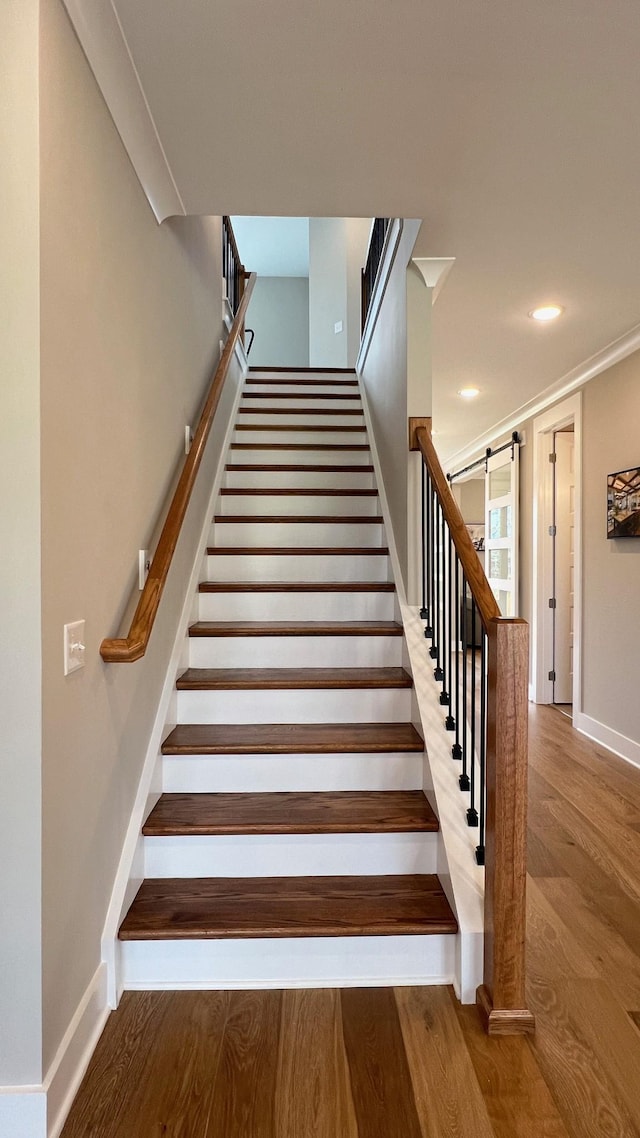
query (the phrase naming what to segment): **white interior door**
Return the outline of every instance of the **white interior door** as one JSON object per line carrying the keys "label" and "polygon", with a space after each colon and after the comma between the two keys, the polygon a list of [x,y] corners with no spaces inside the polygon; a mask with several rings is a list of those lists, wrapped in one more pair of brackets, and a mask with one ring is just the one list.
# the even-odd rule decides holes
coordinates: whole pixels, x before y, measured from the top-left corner
{"label": "white interior door", "polygon": [[570,704],[573,698],[574,583],[575,555],[575,494],[574,431],[561,431],[554,434],[554,531],[553,648],[553,703]]}
{"label": "white interior door", "polygon": [[507,449],[488,458],[485,485],[485,572],[503,617],[514,617],[518,615],[518,542],[519,448],[516,444],[512,449]]}

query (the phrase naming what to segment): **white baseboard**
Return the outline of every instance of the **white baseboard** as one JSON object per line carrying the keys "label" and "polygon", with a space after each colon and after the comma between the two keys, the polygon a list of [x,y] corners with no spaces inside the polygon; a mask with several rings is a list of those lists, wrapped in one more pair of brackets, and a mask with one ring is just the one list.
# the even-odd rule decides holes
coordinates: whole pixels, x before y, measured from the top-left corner
{"label": "white baseboard", "polygon": [[580,732],[595,742],[600,744],[634,766],[640,768],[640,743],[629,738],[612,728],[581,712],[575,712],[573,718],[573,726]]}
{"label": "white baseboard", "polygon": [[22,1087],[0,1087],[0,1137],[5,1138],[59,1138],[70,1109],[109,1014],[107,999],[107,966],[102,962],[92,978],[75,1012],[42,1084]]}
{"label": "white baseboard", "polygon": [[47,1138],[47,1107],[46,1094],[42,1086],[26,1086],[22,1087],[0,1087],[0,1135],[5,1138]]}
{"label": "white baseboard", "polygon": [[107,968],[105,963],[101,963],[86,990],[64,1036],[45,1079],[44,1087],[46,1091],[47,1107],[47,1138],[58,1138],[109,1014],[107,999]]}

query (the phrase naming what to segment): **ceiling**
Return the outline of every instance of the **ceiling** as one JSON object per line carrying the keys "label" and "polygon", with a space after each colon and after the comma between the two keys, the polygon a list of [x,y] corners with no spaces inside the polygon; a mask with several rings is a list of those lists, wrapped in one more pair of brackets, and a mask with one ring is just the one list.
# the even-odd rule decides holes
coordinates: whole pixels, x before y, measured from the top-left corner
{"label": "ceiling", "polygon": [[[448,457],[640,322],[640,7],[637,0],[481,0],[327,0],[302,6],[298,0],[237,0],[229,6],[190,0],[96,0],[64,0],[129,150],[129,137],[142,138],[144,114],[157,134],[155,155],[135,163],[144,186],[164,163],[168,203],[156,212],[302,216],[398,216],[424,219],[416,251],[420,256],[457,258],[434,310],[434,421],[440,453]],[[526,315],[537,304],[554,299],[565,307],[565,315],[553,326],[538,326]],[[474,405],[461,403],[456,391],[471,382],[482,390]],[[124,111],[125,56],[138,87]]]}
{"label": "ceiling", "polygon": [[309,219],[305,217],[258,217],[232,216],[231,219],[240,255],[244,264],[261,276],[309,277]]}

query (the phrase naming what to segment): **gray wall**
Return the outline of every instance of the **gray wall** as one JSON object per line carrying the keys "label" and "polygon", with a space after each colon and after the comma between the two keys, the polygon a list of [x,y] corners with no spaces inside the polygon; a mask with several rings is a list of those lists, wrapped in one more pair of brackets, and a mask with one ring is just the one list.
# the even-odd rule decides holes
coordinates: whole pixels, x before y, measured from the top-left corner
{"label": "gray wall", "polygon": [[[418,484],[419,461],[417,455],[409,455],[407,436],[408,427],[407,330],[408,311],[407,300],[407,270],[418,228],[413,222],[406,222],[368,351],[362,369],[362,380],[366,391],[398,555],[406,586],[408,559],[408,502],[409,482]],[[430,415],[430,391],[428,402],[423,414]],[[414,509],[410,497],[409,510]],[[424,289],[425,299],[429,291]]]}
{"label": "gray wall", "polygon": [[41,888],[40,813],[41,721],[40,500],[40,478],[38,192],[38,3],[34,0],[13,0],[0,6],[0,137],[3,145],[0,166],[0,311],[0,603],[2,607],[2,652],[0,656],[0,689],[2,733],[0,752],[0,1085],[39,1084],[41,1078],[40,897]]}
{"label": "gray wall", "polygon": [[309,280],[303,277],[276,277],[258,276],[247,314],[246,326],[255,330],[255,340],[251,349],[251,366],[282,366],[305,367],[309,365]]}
{"label": "gray wall", "polygon": [[[184,588],[206,512],[221,430],[214,430],[146,657],[132,666],[103,665],[98,651],[102,637],[116,633],[136,576],[137,550],[147,544],[182,452],[184,424],[194,422],[218,355],[221,303],[220,219],[174,219],[158,227],[59,0],[20,0],[1,7],[0,74],[9,91],[0,102],[0,126],[12,159],[1,164],[2,191],[0,284],[4,316],[0,338],[3,361],[0,495],[3,532],[0,584],[3,607],[3,735],[0,806],[2,980],[0,990],[0,1079],[5,1084],[40,1083],[101,960],[101,935],[184,596]],[[63,677],[62,625],[85,618],[87,661],[84,670]],[[233,376],[217,412],[222,422],[233,394]],[[42,686],[42,756],[40,750],[40,682]]]}

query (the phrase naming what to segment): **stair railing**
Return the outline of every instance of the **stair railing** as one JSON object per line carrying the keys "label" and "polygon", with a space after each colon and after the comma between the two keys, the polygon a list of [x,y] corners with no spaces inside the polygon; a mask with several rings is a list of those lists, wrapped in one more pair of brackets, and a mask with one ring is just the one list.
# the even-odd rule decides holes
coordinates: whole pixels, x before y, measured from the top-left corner
{"label": "stair railing", "polygon": [[374,218],[371,231],[365,265],[361,274],[361,331],[364,332],[367,316],[374,291],[379,268],[381,263],[392,218]]}
{"label": "stair railing", "polygon": [[230,218],[223,215],[222,222],[222,253],[223,275],[226,286],[226,296],[234,316],[236,315],[243,296],[249,275],[245,269],[240,256]]}
{"label": "stair railing", "polygon": [[218,365],[212,378],[190,449],[177,478],[177,484],[139,600],[126,636],[103,639],[100,648],[100,654],[105,662],[133,662],[145,655],[173,557],[204,453],[236,344],[242,334],[246,312],[256,280],[256,273],[251,273],[244,288]]}
{"label": "stair railing", "polygon": [[434,678],[442,687],[440,696],[445,726],[452,736],[452,760],[459,768],[458,778],[468,825],[477,829],[476,861],[485,867],[483,984],[477,990],[477,1003],[489,1034],[529,1033],[534,1029],[534,1018],[526,1006],[525,981],[527,771],[528,625],[524,620],[503,618],[432,444],[430,419],[409,419],[410,449],[419,451],[422,457],[421,521],[422,539],[422,619],[426,622],[425,633],[434,667]]}

